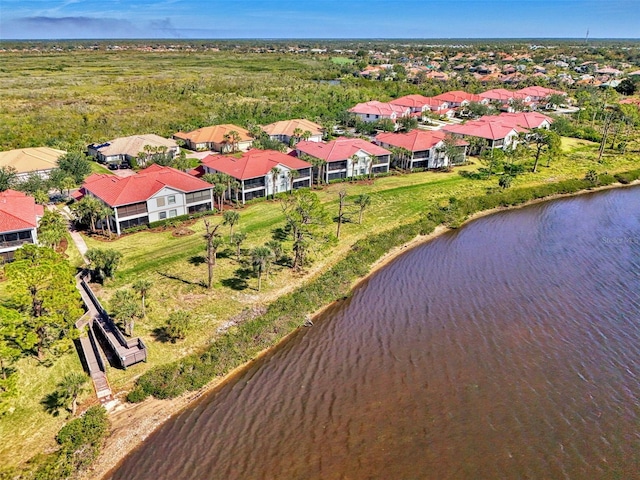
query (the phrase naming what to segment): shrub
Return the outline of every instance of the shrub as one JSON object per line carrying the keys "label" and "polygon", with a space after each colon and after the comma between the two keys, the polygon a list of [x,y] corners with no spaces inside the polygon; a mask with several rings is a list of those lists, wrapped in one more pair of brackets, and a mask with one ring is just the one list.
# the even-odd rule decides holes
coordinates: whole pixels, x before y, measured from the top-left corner
{"label": "shrub", "polygon": [[177,340],[185,338],[191,326],[191,315],[188,311],[180,310],[171,313],[168,318],[166,326],[164,328],[166,335],[174,342]]}
{"label": "shrub", "polygon": [[109,430],[109,424],[106,411],[102,406],[95,406],[88,409],[83,416],[70,422],[61,429],[56,438],[60,448],[53,454],[46,456],[34,474],[34,478],[38,480],[57,480],[68,477],[91,464],[98,455]]}

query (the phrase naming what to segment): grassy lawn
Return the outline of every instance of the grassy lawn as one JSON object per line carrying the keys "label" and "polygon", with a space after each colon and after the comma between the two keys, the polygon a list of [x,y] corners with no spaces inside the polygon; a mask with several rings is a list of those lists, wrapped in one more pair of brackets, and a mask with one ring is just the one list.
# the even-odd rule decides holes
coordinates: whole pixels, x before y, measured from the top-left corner
{"label": "grassy lawn", "polygon": [[345,57],[332,57],[331,60],[334,63],[340,65],[347,65],[355,63],[355,60]]}
{"label": "grassy lawn", "polygon": [[[227,320],[245,309],[264,305],[289,289],[298,286],[340,259],[357,240],[418,218],[428,205],[447,202],[452,195],[460,198],[483,193],[497,187],[497,176],[487,179],[476,180],[460,176],[461,171],[473,172],[482,166],[473,158],[472,163],[448,173],[426,172],[385,177],[369,182],[331,184],[316,192],[331,215],[337,214],[338,192],[344,188],[350,198],[362,193],[371,194],[372,204],[365,212],[363,223],[358,225],[355,210],[351,222],[344,224],[338,245],[318,248],[314,253],[313,264],[304,275],[295,273],[285,266],[275,266],[261,291],[257,292],[257,280],[242,257],[239,262],[231,246],[221,247],[215,269],[213,289],[209,291],[203,285],[208,273],[203,260],[205,252],[203,219],[186,226],[195,233],[175,238],[172,231],[140,232],[109,242],[93,237],[85,237],[89,248],[113,248],[123,253],[123,260],[115,278],[96,288],[96,293],[108,309],[110,297],[117,289],[130,287],[138,278],[148,278],[154,283],[147,300],[147,318],[137,322],[135,335],[143,338],[149,349],[148,363],[134,366],[125,371],[112,368],[108,371],[110,384],[117,390],[127,390],[135,378],[150,367],[172,361],[207,345]],[[33,359],[24,359],[20,365],[21,386],[20,409],[0,420],[0,437],[7,439],[0,448],[0,465],[13,465],[27,459],[31,454],[48,448],[63,419],[44,412],[39,402],[43,396],[52,391],[63,372],[81,369],[77,356],[73,352],[58,358],[51,367],[36,366]],[[563,138],[563,154],[546,168],[546,158],[541,160],[538,173],[525,173],[515,178],[514,185],[521,186],[539,184],[584,176],[589,169],[610,173],[638,168],[638,153],[623,156],[605,155],[603,163],[595,162],[598,146],[590,142]],[[285,224],[279,201],[265,200],[240,209],[240,223],[234,229],[248,234],[242,253],[271,239],[275,229]],[[178,309],[192,310],[195,325],[186,339],[177,343],[165,342],[161,330],[169,313]],[[73,263],[79,262],[79,255],[73,246],[67,251]],[[229,228],[223,225],[219,231],[228,238]],[[335,232],[335,223],[327,226],[327,232]],[[213,223],[221,222],[220,215],[213,217]],[[5,294],[4,285],[0,282],[0,294]],[[285,241],[285,247],[290,248],[290,241]]]}

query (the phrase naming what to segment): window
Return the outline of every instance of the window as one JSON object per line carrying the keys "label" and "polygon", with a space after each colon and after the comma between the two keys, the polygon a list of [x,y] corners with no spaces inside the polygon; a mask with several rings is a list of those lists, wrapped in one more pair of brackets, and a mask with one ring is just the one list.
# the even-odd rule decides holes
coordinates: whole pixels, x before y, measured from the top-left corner
{"label": "window", "polygon": [[177,215],[177,210],[175,209],[171,210],[170,210],[168,215],[170,219],[171,218],[176,217]]}
{"label": "window", "polygon": [[165,199],[164,197],[160,197],[156,199],[157,207],[161,207],[165,206]]}
{"label": "window", "polygon": [[176,197],[175,195],[171,195],[167,197],[169,205],[177,203],[176,202]]}
{"label": "window", "polygon": [[159,212],[159,218],[160,220],[168,218],[167,217],[167,212],[165,211],[161,211],[163,212]]}

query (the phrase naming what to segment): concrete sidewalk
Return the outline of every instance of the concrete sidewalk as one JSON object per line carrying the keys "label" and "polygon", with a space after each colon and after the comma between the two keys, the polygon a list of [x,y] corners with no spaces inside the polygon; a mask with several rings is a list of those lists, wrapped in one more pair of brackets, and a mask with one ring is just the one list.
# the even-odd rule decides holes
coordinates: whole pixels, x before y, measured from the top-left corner
{"label": "concrete sidewalk", "polygon": [[57,211],[63,215],[67,219],[68,223],[68,230],[72,239],[83,259],[86,265],[88,262],[85,256],[88,248],[84,240],[78,231],[74,228],[74,224],[73,217],[70,210],[68,206],[66,205],[60,209],[57,208],[53,205],[47,205],[47,208],[52,211]]}

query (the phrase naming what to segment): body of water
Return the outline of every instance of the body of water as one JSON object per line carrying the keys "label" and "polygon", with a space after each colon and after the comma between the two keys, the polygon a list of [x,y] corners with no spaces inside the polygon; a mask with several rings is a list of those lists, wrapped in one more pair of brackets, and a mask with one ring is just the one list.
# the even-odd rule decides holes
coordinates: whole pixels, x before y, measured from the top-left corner
{"label": "body of water", "polygon": [[311,328],[300,330],[271,353],[161,427],[111,475],[113,479],[490,479],[640,479],[640,188],[628,188],[558,200],[485,217],[405,253],[358,286],[350,298],[327,309]]}

